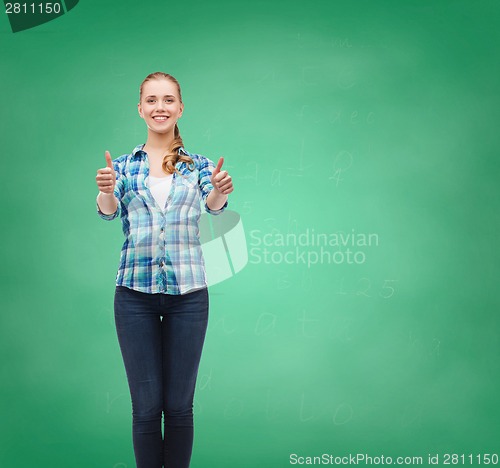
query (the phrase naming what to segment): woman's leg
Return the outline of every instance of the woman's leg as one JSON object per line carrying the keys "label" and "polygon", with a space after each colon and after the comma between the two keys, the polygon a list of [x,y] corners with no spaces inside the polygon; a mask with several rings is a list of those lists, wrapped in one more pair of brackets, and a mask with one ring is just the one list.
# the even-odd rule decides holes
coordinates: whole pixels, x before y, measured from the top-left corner
{"label": "woman's leg", "polygon": [[164,301],[162,328],[163,350],[164,392],[163,408],[164,412],[164,466],[168,468],[188,468],[191,457],[194,437],[193,406],[195,387],[208,321],[209,302],[208,289],[204,288],[187,294],[165,296]]}
{"label": "woman's leg", "polygon": [[125,287],[117,286],[115,292],[114,303],[116,330],[128,380],[132,403],[132,413],[133,421],[132,426],[133,444],[137,468],[161,468],[163,464],[163,442],[161,428],[162,411],[163,407],[161,322],[159,312],[159,295],[148,294],[132,290]]}

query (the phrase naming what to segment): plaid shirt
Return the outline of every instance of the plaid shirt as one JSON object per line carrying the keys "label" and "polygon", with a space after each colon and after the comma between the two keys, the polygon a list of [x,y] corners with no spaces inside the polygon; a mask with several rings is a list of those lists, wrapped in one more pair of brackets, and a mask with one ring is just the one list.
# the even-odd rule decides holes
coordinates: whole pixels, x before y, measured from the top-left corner
{"label": "plaid shirt", "polygon": [[149,162],[143,149],[144,144],[136,147],[131,154],[123,155],[113,160],[113,166],[116,173],[116,182],[114,193],[119,202],[116,213],[109,215],[102,213],[97,204],[97,211],[100,217],[106,220],[113,220],[120,215],[125,239],[121,252],[120,262],[115,284],[146,293],[184,294],[207,286],[204,258],[199,238],[199,222],[202,201],[207,212],[214,215],[222,213],[227,206],[227,201],[220,210],[211,210],[206,203],[206,199],[213,187],[210,180],[215,164],[209,158],[196,154],[191,154],[181,147],[178,151],[193,158],[195,170],[190,171],[186,162],[177,162],[176,167],[183,176],[174,172],[171,186],[164,211],[159,207],[148,187]]}

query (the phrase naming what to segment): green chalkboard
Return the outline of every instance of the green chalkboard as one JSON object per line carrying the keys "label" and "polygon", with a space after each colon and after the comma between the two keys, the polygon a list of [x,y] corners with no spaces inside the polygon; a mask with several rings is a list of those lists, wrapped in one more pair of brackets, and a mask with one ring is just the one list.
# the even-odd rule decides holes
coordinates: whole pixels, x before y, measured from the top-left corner
{"label": "green chalkboard", "polygon": [[8,468],[135,468],[131,429],[131,402],[113,321],[114,283],[123,237],[119,220],[106,222],[96,215],[96,170],[105,165],[104,151],[116,158],[146,141],[146,127],[137,112],[139,85],[146,75],[158,70],[173,74],[180,81],[185,108],[180,129],[187,150],[217,160],[221,155],[234,184],[225,218],[203,218],[202,234],[210,277],[210,318],[195,394],[195,437],[191,467],[281,467],[306,464],[338,464],[354,459],[361,464],[397,464],[397,457],[408,457],[405,464],[500,464],[500,359],[499,237],[500,7],[499,1],[269,1],[183,0],[55,2],[64,7],[55,17],[0,20],[2,185],[2,276],[0,428],[0,466]]}

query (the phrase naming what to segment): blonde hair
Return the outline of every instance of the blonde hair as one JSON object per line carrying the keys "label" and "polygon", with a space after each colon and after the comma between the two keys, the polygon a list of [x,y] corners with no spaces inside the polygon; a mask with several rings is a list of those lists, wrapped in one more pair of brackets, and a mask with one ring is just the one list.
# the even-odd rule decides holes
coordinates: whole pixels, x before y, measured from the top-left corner
{"label": "blonde hair", "polygon": [[[193,171],[195,166],[191,157],[183,154],[178,154],[179,147],[184,147],[183,140],[181,138],[177,122],[174,129],[174,138],[171,145],[163,159],[162,167],[165,172],[169,174],[176,172],[180,175],[182,175],[175,166],[179,162],[187,162],[189,170]],[[166,79],[172,82],[176,85],[180,101],[182,104],[182,99],[180,86],[177,80],[172,75],[162,72],[155,72],[148,75],[143,81],[140,86],[140,102],[142,102],[143,88],[145,83],[150,80]]]}

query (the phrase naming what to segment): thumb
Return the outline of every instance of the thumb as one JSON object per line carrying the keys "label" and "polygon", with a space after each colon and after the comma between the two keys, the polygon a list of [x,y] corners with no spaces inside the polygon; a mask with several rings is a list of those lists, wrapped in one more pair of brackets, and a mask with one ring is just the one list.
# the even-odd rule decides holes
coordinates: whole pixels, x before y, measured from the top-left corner
{"label": "thumb", "polygon": [[105,158],[107,163],[107,167],[111,167],[109,168],[113,169],[113,166],[111,156],[109,151],[106,151],[105,154]]}
{"label": "thumb", "polygon": [[224,160],[223,156],[222,158],[221,156],[216,167],[214,171],[212,172],[216,174],[219,173],[222,167]]}

